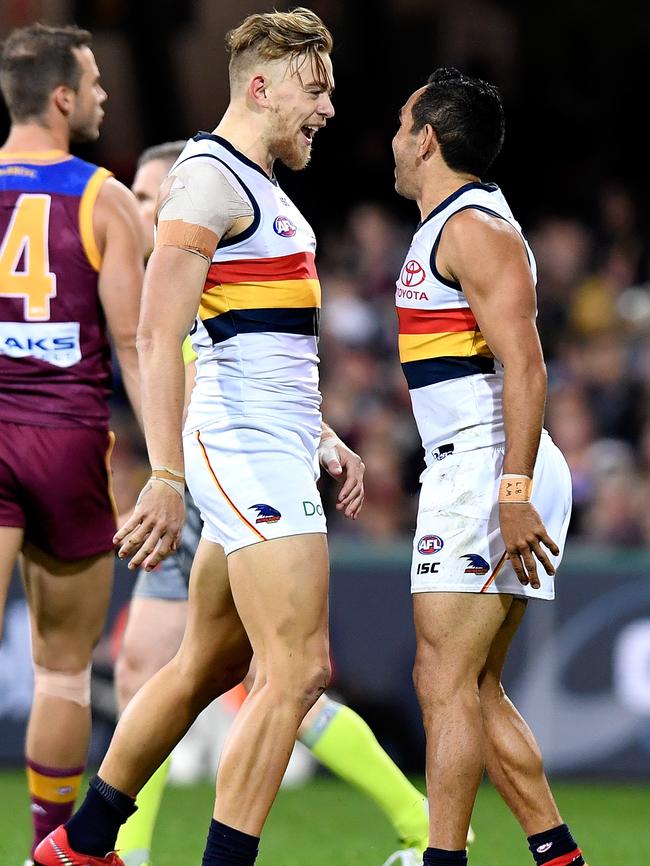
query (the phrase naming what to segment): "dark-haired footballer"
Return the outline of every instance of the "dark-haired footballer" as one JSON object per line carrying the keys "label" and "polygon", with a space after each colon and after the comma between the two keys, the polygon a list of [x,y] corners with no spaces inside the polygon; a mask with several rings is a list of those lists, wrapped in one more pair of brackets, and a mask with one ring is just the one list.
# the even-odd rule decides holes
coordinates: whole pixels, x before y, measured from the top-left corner
{"label": "dark-haired footballer", "polygon": [[31,618],[34,692],[26,740],[26,759],[34,832],[33,849],[56,826],[70,817],[84,768],[90,732],[90,667],[92,650],[102,631],[112,588],[115,515],[110,489],[108,461],[113,441],[108,425],[111,370],[110,331],[133,407],[140,411],[135,337],[143,275],[137,208],[133,195],[106,170],[71,156],[70,143],[97,140],[106,98],[86,30],[33,26],[12,32],[0,50],[0,84],[11,118],[11,130],[0,152],[0,613],[12,571],[19,555]]}
{"label": "dark-haired footballer", "polygon": [[553,599],[553,578],[561,557],[571,509],[571,484],[567,463],[542,426],[546,393],[546,372],[536,324],[535,258],[499,187],[481,180],[502,147],[505,117],[497,88],[452,69],[439,69],[405,102],[393,142],[397,193],[418,203],[421,217],[396,285],[400,357],[426,455],[411,571],[417,649],[414,677],[426,728],[431,845],[424,853],[425,866],[464,866],[467,862],[465,840],[478,785],[485,770],[523,828],[537,866],[584,866],[583,857],[560,815],[545,777],[540,753],[532,733],[505,694],[500,679],[507,652],[530,598]]}

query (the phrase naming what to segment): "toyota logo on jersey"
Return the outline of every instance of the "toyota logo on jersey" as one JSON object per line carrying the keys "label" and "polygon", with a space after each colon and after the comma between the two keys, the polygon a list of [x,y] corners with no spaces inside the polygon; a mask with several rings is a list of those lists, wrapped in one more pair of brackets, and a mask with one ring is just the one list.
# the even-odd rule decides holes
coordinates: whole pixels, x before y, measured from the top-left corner
{"label": "toyota logo on jersey", "polygon": [[411,287],[419,285],[425,280],[426,274],[424,269],[420,263],[414,259],[409,259],[404,265],[401,272],[400,280],[404,286]]}
{"label": "toyota logo on jersey", "polygon": [[275,232],[282,237],[289,238],[295,236],[297,230],[296,227],[288,217],[280,215],[274,219],[273,227]]}

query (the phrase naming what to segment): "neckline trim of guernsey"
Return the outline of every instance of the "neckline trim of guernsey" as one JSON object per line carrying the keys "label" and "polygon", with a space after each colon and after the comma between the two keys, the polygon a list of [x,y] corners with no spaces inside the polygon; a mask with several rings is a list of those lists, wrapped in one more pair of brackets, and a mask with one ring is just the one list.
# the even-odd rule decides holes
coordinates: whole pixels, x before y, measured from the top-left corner
{"label": "neckline trim of guernsey", "polygon": [[193,138],[194,141],[211,140],[219,144],[227,150],[234,156],[249,167],[257,171],[267,180],[277,186],[277,182],[274,174],[270,176],[263,170],[261,166],[254,162],[233,146],[231,142],[221,136],[204,131],[200,131]]}
{"label": "neckline trim of guernsey", "polygon": [[446,198],[429,213],[418,225],[416,231],[420,229],[423,225],[446,208],[455,200],[470,189],[481,189],[490,193],[496,192],[499,188],[497,184],[493,183],[484,183],[479,181],[466,183]]}
{"label": "neckline trim of guernsey", "polygon": [[55,149],[54,150],[42,151],[0,151],[0,162],[29,160],[30,162],[47,161],[62,161],[72,159],[72,155],[66,151]]}

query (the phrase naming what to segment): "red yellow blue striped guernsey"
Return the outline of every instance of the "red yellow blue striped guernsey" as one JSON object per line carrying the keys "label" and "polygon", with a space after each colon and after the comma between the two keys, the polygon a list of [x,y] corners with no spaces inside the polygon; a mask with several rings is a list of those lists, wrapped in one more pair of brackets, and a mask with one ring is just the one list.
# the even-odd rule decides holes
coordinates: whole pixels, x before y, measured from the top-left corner
{"label": "red yellow blue striped guernsey", "polygon": [[270,414],[282,407],[289,412],[312,416],[314,425],[320,424],[320,401],[317,348],[321,294],[315,263],[316,238],[310,226],[276,181],[224,139],[213,134],[201,133],[189,141],[177,163],[195,161],[209,162],[220,170],[239,194],[252,205],[253,225],[234,238],[221,240],[213,257],[202,294],[197,319],[189,338],[197,355],[197,377],[185,431],[198,428],[220,416],[242,413]]}
{"label": "red yellow blue striped guernsey", "polygon": [[500,444],[505,440],[502,405],[503,370],[483,336],[460,284],[442,276],[436,266],[436,256],[441,234],[448,219],[458,211],[470,208],[481,210],[508,222],[522,235],[534,278],[537,274],[534,257],[502,193],[496,185],[476,182],[464,185],[442,202],[417,228],[396,284],[396,300],[399,328],[399,354],[411,397],[415,417],[422,440],[427,464],[435,457],[439,448],[453,443],[455,451]]}

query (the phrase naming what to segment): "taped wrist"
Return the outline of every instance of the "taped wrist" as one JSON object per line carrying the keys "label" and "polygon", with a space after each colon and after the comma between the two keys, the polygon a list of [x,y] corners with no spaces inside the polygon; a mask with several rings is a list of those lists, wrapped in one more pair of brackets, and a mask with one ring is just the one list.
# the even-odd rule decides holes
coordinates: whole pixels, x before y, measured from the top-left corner
{"label": "taped wrist", "polygon": [[532,490],[532,479],[525,475],[513,474],[504,474],[501,479],[500,483],[498,500],[499,504],[514,502],[530,502]]}
{"label": "taped wrist", "polygon": [[184,482],[158,476],[153,474],[150,478],[150,482],[157,482],[165,484],[174,490],[184,500],[185,486]]}

